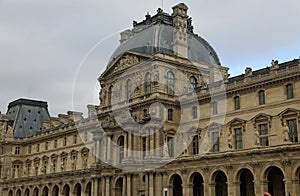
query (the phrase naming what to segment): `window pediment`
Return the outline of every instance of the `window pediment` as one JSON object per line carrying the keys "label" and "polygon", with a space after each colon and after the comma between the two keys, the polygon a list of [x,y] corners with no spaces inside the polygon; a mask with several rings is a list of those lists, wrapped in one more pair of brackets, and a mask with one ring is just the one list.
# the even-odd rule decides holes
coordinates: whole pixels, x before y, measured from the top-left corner
{"label": "window pediment", "polygon": [[293,116],[298,116],[300,115],[300,111],[292,108],[288,108],[286,109],[277,115],[280,116],[281,118]]}
{"label": "window pediment", "polygon": [[226,124],[231,127],[238,126],[244,126],[246,122],[245,120],[239,118],[235,118],[233,119],[229,122]]}
{"label": "window pediment", "polygon": [[251,119],[254,123],[265,122],[270,122],[271,120],[271,116],[266,114],[261,113],[255,116],[255,117]]}

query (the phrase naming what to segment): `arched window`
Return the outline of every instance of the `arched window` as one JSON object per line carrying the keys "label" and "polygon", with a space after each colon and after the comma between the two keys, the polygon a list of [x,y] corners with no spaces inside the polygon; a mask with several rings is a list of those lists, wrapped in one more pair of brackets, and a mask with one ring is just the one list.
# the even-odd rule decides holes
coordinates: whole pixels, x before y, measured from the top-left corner
{"label": "arched window", "polygon": [[168,109],[168,121],[173,121],[173,109]]}
{"label": "arched window", "polygon": [[167,72],[166,80],[167,86],[167,94],[174,95],[174,85],[175,77],[173,73],[174,72],[168,71],[170,72]]}
{"label": "arched window", "polygon": [[112,105],[113,104],[114,96],[114,87],[112,86],[110,86],[108,94],[108,97],[109,105]]}
{"label": "arched window", "polygon": [[197,85],[197,79],[193,76],[191,76],[190,79],[190,86],[191,92],[193,92]]}
{"label": "arched window", "polygon": [[265,104],[265,92],[266,91],[262,90],[261,91],[260,90],[258,94],[259,96],[259,105],[261,105]]}
{"label": "arched window", "polygon": [[132,83],[130,79],[128,79],[126,83],[126,100],[129,100],[131,96],[132,92]]}
{"label": "arched window", "polygon": [[151,75],[148,71],[148,73],[146,73],[145,78],[145,92],[146,94],[150,94],[151,92]]}

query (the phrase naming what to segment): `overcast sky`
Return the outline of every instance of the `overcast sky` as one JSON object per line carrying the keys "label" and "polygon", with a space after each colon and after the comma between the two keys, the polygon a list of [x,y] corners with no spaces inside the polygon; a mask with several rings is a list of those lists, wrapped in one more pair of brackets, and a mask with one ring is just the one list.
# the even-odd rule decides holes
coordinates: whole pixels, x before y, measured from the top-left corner
{"label": "overcast sky", "polygon": [[[162,0],[111,0],[107,1],[97,0],[54,0],[50,1],[32,0],[0,0],[0,93],[0,112],[5,113],[9,102],[19,98],[29,98],[48,101],[50,114],[55,116],[59,113],[65,113],[69,110],[80,110],[86,112],[86,104],[100,104],[93,96],[87,93],[81,93],[73,107],[73,87],[82,89],[89,85],[91,89],[98,91],[97,78],[103,70],[110,55],[117,46],[119,38],[119,32],[132,27],[132,20],[142,21],[148,11],[151,15],[156,13],[157,8],[162,6]],[[229,67],[231,75],[243,74],[246,65],[257,69],[269,66],[272,59],[276,59],[282,62],[300,57],[300,0],[228,0],[224,1],[216,0],[188,0],[184,1],[164,0],[163,7],[165,12],[171,13],[171,7],[180,2],[186,3],[189,8],[189,14],[193,19],[193,24],[195,28],[195,32],[204,38],[214,47],[220,58],[222,65]],[[89,54],[90,50],[99,42],[98,49]],[[78,78],[88,76],[89,81],[78,80]],[[89,67],[89,61],[95,67]]]}

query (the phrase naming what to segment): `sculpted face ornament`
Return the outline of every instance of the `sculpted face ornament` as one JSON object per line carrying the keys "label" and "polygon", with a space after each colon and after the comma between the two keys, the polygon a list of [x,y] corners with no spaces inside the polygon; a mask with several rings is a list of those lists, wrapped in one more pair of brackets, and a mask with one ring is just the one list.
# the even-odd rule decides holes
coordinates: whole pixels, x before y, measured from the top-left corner
{"label": "sculpted face ornament", "polygon": [[[137,39],[137,43],[112,61],[99,79],[102,87],[100,95],[101,102],[100,106],[89,107],[89,118],[78,122],[76,126],[84,142],[100,163],[107,164],[120,169],[133,171],[149,170],[160,167],[182,156],[187,156],[191,153],[188,149],[196,135],[197,139],[198,156],[202,156],[211,151],[217,141],[212,129],[211,124],[223,125],[226,110],[225,105],[226,95],[223,79],[224,73],[218,65],[211,65],[190,61],[187,53],[187,57],[177,57],[170,54],[177,54],[181,48],[177,46],[172,50],[156,45],[159,41],[152,41],[150,46],[148,39],[141,42]],[[91,66],[90,56],[95,58],[93,49],[81,64],[74,84],[73,105],[83,104],[78,96],[84,94],[92,96],[98,100],[99,92],[86,92],[82,87],[82,83],[87,83],[83,76],[92,69],[99,70],[98,63]],[[196,90],[206,96],[212,102],[218,102],[217,114],[202,113],[199,102],[203,101]],[[159,28],[160,32],[173,32],[177,35],[178,30],[170,26],[161,25]],[[156,27],[144,28],[141,33],[147,34],[157,31]],[[200,118],[207,119],[203,130],[198,130]],[[97,51],[105,51],[101,42],[93,48]],[[195,79],[192,84],[190,79],[191,75],[198,80],[196,84],[196,89],[194,89]],[[144,52],[151,49],[156,50],[150,55]],[[187,36],[184,43],[194,42]],[[88,85],[94,87],[98,84],[94,82]],[[134,35],[129,39],[135,39]],[[104,61],[100,58],[98,62]],[[222,133],[218,132],[217,137]]]}

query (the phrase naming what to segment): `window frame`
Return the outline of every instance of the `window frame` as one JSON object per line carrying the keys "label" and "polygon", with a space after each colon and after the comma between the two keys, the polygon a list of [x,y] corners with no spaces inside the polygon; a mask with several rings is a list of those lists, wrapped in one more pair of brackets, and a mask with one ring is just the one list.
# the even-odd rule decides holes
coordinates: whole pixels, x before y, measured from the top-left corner
{"label": "window frame", "polygon": [[286,95],[287,99],[293,99],[294,97],[294,85],[290,83],[286,85]]}
{"label": "window frame", "polygon": [[266,104],[266,94],[265,90],[260,90],[258,93],[258,97],[259,105],[263,105]]}
{"label": "window frame", "polygon": [[169,108],[168,111],[168,121],[173,121],[174,119],[174,110],[171,108]]}
{"label": "window frame", "polygon": [[198,107],[197,106],[193,106],[192,109],[192,118],[194,119],[198,118]]}
{"label": "window frame", "polygon": [[[260,146],[267,147],[265,146],[270,146],[269,141],[269,127],[268,123],[260,123],[262,124],[258,124],[259,132],[259,136]],[[264,128],[266,129],[262,129],[262,127]]]}
{"label": "window frame", "polygon": [[239,110],[241,108],[240,101],[240,96],[235,96],[234,99],[234,108],[235,110]]}
{"label": "window frame", "polygon": [[197,86],[197,78],[195,76],[191,76],[189,79],[190,85],[190,89],[192,93],[196,88]]}
{"label": "window frame", "polygon": [[[234,141],[235,149],[240,150],[238,149],[243,149],[243,128],[241,127],[237,127],[233,129],[234,131]],[[238,135],[237,133],[238,131]]]}
{"label": "window frame", "polygon": [[166,75],[166,82],[167,94],[172,95],[174,95],[175,91],[174,93],[175,89],[175,75],[172,71],[168,71]]}
{"label": "window frame", "polygon": [[298,125],[297,120],[296,118],[292,119],[288,119],[287,118],[286,123],[289,129],[289,141],[293,143],[298,143],[299,141]]}
{"label": "window frame", "polygon": [[218,113],[218,102],[217,101],[213,101],[212,104],[212,113],[213,115],[217,115]]}
{"label": "window frame", "polygon": [[145,94],[151,94],[151,75],[148,71],[145,75]]}
{"label": "window frame", "polygon": [[19,147],[21,146],[16,146],[15,149],[15,155],[20,155],[21,148]]}

